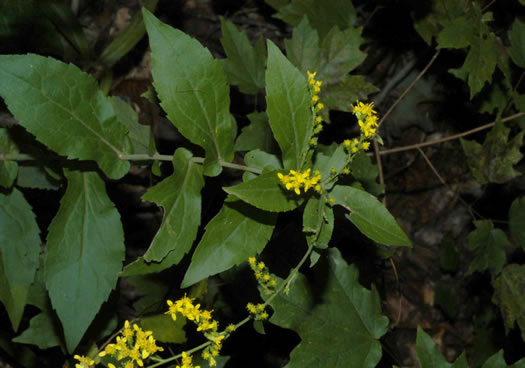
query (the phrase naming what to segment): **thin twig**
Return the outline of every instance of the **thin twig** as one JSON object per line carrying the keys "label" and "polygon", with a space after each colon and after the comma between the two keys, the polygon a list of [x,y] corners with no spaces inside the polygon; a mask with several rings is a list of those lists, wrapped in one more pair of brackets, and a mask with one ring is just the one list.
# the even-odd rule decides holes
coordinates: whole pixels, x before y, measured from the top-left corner
{"label": "thin twig", "polygon": [[400,102],[408,93],[414,86],[417,82],[426,72],[434,62],[438,56],[440,52],[438,49],[429,62],[413,81],[411,83],[406,89],[397,99],[389,109],[383,116],[380,120],[378,124],[378,128],[380,127],[383,122]]}
{"label": "thin twig", "polygon": [[[496,121],[489,123],[465,132],[460,133],[443,138],[421,143],[414,144],[406,146],[393,148],[379,151],[379,155],[384,155],[393,153],[406,151],[416,149],[422,147],[433,145],[464,137],[480,131],[488,129],[495,125]],[[512,120],[525,115],[525,112],[520,112],[502,119],[501,120],[502,123]]]}

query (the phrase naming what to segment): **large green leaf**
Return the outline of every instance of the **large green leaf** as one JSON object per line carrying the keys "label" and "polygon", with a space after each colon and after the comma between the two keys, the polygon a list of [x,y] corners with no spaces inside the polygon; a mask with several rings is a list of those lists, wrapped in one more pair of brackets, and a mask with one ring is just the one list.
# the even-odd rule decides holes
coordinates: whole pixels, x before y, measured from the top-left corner
{"label": "large green leaf", "polygon": [[106,194],[104,182],[100,178],[97,173],[91,172],[65,171],[68,184],[66,192],[61,200],[58,212],[49,227],[45,265],[45,279],[51,301],[63,326],[68,352],[73,351],[96,315],[101,305],[105,301],[116,284],[118,273],[121,268],[124,257],[124,235],[119,213]]}
{"label": "large green leaf", "polygon": [[201,166],[191,161],[192,153],[183,148],[178,148],[173,157],[174,173],[164,180],[148,190],[142,199],[154,202],[165,209],[162,223],[149,248],[144,255],[144,261],[149,262],[153,261],[160,262],[170,252],[175,253],[171,259],[177,263],[190,249],[196,237],[201,218],[201,190],[204,185]]}
{"label": "large green leaf", "polygon": [[509,225],[512,236],[518,245],[523,249],[525,249],[525,197],[521,197],[514,200],[509,211]]}
{"label": "large green leaf", "polygon": [[226,54],[227,59],[222,60],[222,65],[226,73],[231,84],[238,86],[241,92],[249,94],[257,94],[260,89],[264,87],[264,81],[265,53],[264,42],[262,38],[258,40],[254,48],[250,43],[246,33],[238,31],[234,24],[220,16],[222,36],[220,40]]}
{"label": "large green leaf", "polygon": [[492,300],[495,304],[499,306],[501,311],[507,332],[514,327],[517,321],[522,333],[522,339],[525,339],[525,265],[511,264],[505,267],[501,273],[494,279],[493,284],[495,290]]}
{"label": "large green leaf", "polygon": [[[321,46],[321,55],[318,78],[328,84],[334,84],[343,80],[347,74],[363,62],[367,55],[359,49],[364,40],[361,36],[362,28],[349,28],[343,31],[334,26],[322,41]],[[350,104],[354,101],[347,101]]]}
{"label": "large green leaf", "polygon": [[337,185],[329,195],[333,199],[335,204],[342,206],[351,212],[349,218],[362,233],[371,239],[381,244],[397,246],[411,246],[411,242],[390,213],[378,199],[366,192],[352,187]]}
{"label": "large green leaf", "polygon": [[519,133],[509,141],[510,129],[505,127],[501,122],[497,122],[487,135],[482,145],[475,141],[461,140],[462,147],[467,157],[467,162],[475,179],[481,184],[486,184],[490,182],[500,184],[506,182],[521,174],[512,167],[520,161],[523,156],[519,150],[523,143],[524,131]]}
{"label": "large green leaf", "polygon": [[416,349],[418,360],[422,368],[468,368],[468,364],[465,353],[463,354],[452,364],[447,362],[437,346],[429,335],[425,333],[421,327],[418,327],[416,341]]}
{"label": "large green leaf", "polygon": [[98,87],[95,79],[71,64],[66,64],[54,59],[32,54],[26,55],[0,55],[0,94],[4,99],[10,111],[24,128],[52,150],[71,159],[95,160],[107,176],[113,179],[121,178],[129,171],[129,162],[118,159],[120,154],[127,153],[129,144],[126,127],[118,122],[111,102]]}
{"label": "large green leaf", "polygon": [[6,160],[5,159],[1,156],[19,153],[16,145],[10,138],[8,129],[4,128],[0,128],[0,157],[2,157],[0,161],[0,185],[7,188],[11,187],[17,176],[18,172],[18,164],[16,161]]}
{"label": "large green leaf", "polygon": [[234,266],[246,261],[249,257],[261,253],[271,237],[276,219],[276,214],[259,210],[238,200],[234,201],[230,199],[224,203],[222,210],[206,225],[206,230],[193,255],[190,266],[180,287],[187,287],[207,277],[229,269]]}
{"label": "large green leaf", "polygon": [[506,257],[504,248],[509,245],[509,241],[503,231],[499,229],[495,229],[491,220],[480,220],[473,223],[477,228],[468,235],[469,245],[469,250],[476,250],[477,254],[469,267],[467,274],[475,272],[481,272],[488,270],[495,275],[501,271],[506,261]]}
{"label": "large green leaf", "polygon": [[299,196],[281,186],[277,175],[278,171],[270,171],[259,176],[253,179],[235,186],[223,188],[227,193],[235,196],[243,201],[252,205],[260,209],[272,212],[283,212],[290,211],[296,208],[302,203],[303,199]]}
{"label": "large green leaf", "polygon": [[288,59],[300,70],[304,73],[308,71],[313,72],[319,70],[320,54],[319,38],[317,30],[313,29],[308,21],[308,18],[304,17],[297,27],[294,27],[292,37],[293,38],[285,40],[286,51]]}
{"label": "large green leaf", "polygon": [[525,23],[521,21],[516,17],[513,24],[511,29],[508,31],[508,35],[511,45],[508,49],[508,52],[512,59],[515,64],[522,68],[525,68]]}
{"label": "large green leaf", "polygon": [[[369,291],[359,284],[357,268],[353,265],[348,265],[342,258],[338,249],[332,248],[328,250],[328,262],[320,262],[315,269],[314,280],[323,287],[314,289],[300,273],[292,283],[289,295],[281,293],[270,302],[274,310],[270,322],[282,327],[292,329],[299,334],[301,341],[290,354],[290,360],[286,367],[291,368],[315,367],[320,368],[346,368],[351,367],[374,368],[381,358],[381,344],[378,339],[387,332],[388,319],[381,314],[381,306],[379,296],[375,288]],[[268,296],[261,293],[263,298]]]}
{"label": "large green leaf", "polygon": [[366,100],[369,94],[379,91],[379,89],[367,81],[365,77],[361,75],[345,75],[343,79],[335,84],[330,84],[330,81],[322,87],[322,102],[325,103],[328,109],[332,109],[349,112],[352,112],[352,103],[358,100]]}
{"label": "large green leaf", "polygon": [[288,169],[302,169],[306,159],[306,153],[309,148],[313,125],[311,106],[311,97],[307,85],[306,77],[298,70],[291,63],[281,52],[277,46],[268,40],[268,65],[266,73],[267,111],[271,128],[283,154],[284,167]]}
{"label": "large green leaf", "polygon": [[186,34],[161,22],[147,10],[143,9],[144,20],[149,38],[152,51],[152,73],[154,80],[154,86],[161,101],[161,105],[167,113],[168,117],[181,133],[193,143],[202,147],[206,152],[204,167],[204,174],[211,176],[217,176],[223,168],[218,164],[219,159],[230,162],[233,158],[233,140],[236,134],[236,127],[235,122],[229,111],[230,99],[226,76],[218,60],[214,59],[210,52],[197,41]]}
{"label": "large green leaf", "polygon": [[[344,30],[354,24],[356,20],[356,12],[351,1],[345,0],[333,0],[329,1],[321,0],[292,0],[289,4],[278,7],[276,17],[295,26],[299,24],[306,14],[311,24],[319,33],[322,38],[335,25]],[[273,2],[269,4],[274,6]]]}
{"label": "large green leaf", "polygon": [[14,330],[17,331],[27,300],[29,288],[33,281],[39,264],[38,259],[40,251],[40,244],[39,229],[31,207],[22,194],[16,188],[9,194],[0,193],[0,299],[4,304]]}
{"label": "large green leaf", "polygon": [[41,349],[47,349],[53,347],[59,346],[65,349],[63,339],[60,323],[53,311],[43,311],[43,312],[33,317],[30,321],[29,327],[20,335],[13,339],[12,341],[19,343],[36,345]]}

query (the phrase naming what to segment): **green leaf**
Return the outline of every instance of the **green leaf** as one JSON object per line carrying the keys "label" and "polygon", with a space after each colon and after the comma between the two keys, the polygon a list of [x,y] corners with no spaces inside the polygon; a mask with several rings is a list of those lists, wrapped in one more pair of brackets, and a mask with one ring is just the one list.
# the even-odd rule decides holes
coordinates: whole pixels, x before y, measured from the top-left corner
{"label": "green leaf", "polygon": [[[348,73],[354,69],[364,61],[366,54],[359,49],[364,40],[361,36],[362,28],[349,28],[343,31],[334,26],[322,41],[321,46],[321,56],[319,70],[317,78],[327,84],[333,84],[343,81]],[[354,102],[350,100],[348,103]]]}
{"label": "green leaf", "polygon": [[41,349],[46,349],[58,346],[65,350],[60,323],[53,311],[44,311],[37,315],[30,320],[30,325],[23,333],[12,340],[13,341],[19,343],[36,345]]}
{"label": "green leaf", "polygon": [[271,237],[276,221],[276,214],[259,210],[238,200],[224,202],[222,210],[206,225],[206,230],[193,255],[192,260],[181,285],[184,289],[207,277],[229,269],[246,261],[249,257],[261,253]]}
{"label": "green leaf", "polygon": [[235,196],[243,201],[252,205],[260,209],[272,212],[283,212],[290,211],[296,208],[304,201],[292,191],[288,191],[281,186],[277,175],[278,171],[271,171],[263,174],[254,179],[231,187],[222,188],[228,193]]}
{"label": "green leaf", "polygon": [[204,164],[204,175],[215,176],[221,172],[222,168],[218,162],[222,160],[229,162],[233,159],[233,140],[236,135],[236,127],[235,122],[229,111],[230,99],[226,76],[218,60],[214,59],[210,52],[197,41],[186,34],[161,22],[147,10],[143,9],[144,20],[149,38],[152,52],[152,73],[155,87],[162,106],[171,121],[183,135],[193,143],[202,147],[207,152]]}
{"label": "green leaf", "polygon": [[[17,177],[18,173],[18,163],[15,161],[0,159],[0,185],[7,188],[11,187],[13,183]],[[0,157],[18,153],[17,147],[10,137],[9,132],[6,128],[0,128]]]}
{"label": "green leaf", "polygon": [[0,94],[4,99],[10,111],[22,126],[48,147],[54,151],[71,159],[95,160],[107,176],[113,179],[118,179],[128,173],[130,163],[119,159],[119,155],[128,152],[127,128],[119,123],[109,98],[103,95],[94,78],[82,71],[72,64],[66,64],[54,59],[32,54],[26,55],[0,55]]}
{"label": "green leaf", "polygon": [[154,262],[149,263],[145,261],[143,257],[140,257],[134,261],[126,265],[123,271],[118,275],[122,277],[127,276],[134,276],[151,274],[160,272],[167,269],[180,261],[179,257],[178,252],[169,252],[167,255],[160,263]]}
{"label": "green leaf", "polygon": [[59,189],[58,181],[55,181],[48,173],[44,167],[40,166],[19,166],[18,171],[18,175],[16,183],[18,187],[27,188],[49,190],[55,190]]}
{"label": "green leaf", "polygon": [[475,95],[481,91],[486,82],[491,83],[493,74],[495,70],[497,59],[497,54],[498,50],[494,33],[490,33],[486,38],[481,37],[471,44],[471,46],[464,63],[461,68],[448,70],[455,76],[467,82],[470,88],[470,98],[472,99]]}
{"label": "green leaf", "polygon": [[473,221],[477,229],[468,234],[469,246],[469,250],[473,251],[477,250],[476,256],[471,263],[466,275],[476,272],[481,272],[488,270],[494,275],[501,271],[506,261],[506,257],[504,248],[510,244],[504,232],[499,229],[494,229],[492,221],[488,220]]}
{"label": "green leaf", "polygon": [[[430,47],[432,42],[432,38],[437,36],[443,29],[443,23],[460,16],[464,15],[465,11],[464,6],[466,5],[456,0],[441,0],[439,1],[432,1],[432,8],[430,12],[426,12],[422,14],[413,13],[414,23],[414,27],[419,34]],[[459,34],[458,37],[462,37]]]}
{"label": "green leaf", "polygon": [[[352,103],[358,100],[366,100],[370,94],[377,92],[379,89],[372,84],[366,81],[365,77],[361,75],[345,75],[342,80],[334,84],[323,84],[322,88],[322,102],[326,105],[328,109],[350,112],[352,111]],[[338,76],[339,79],[342,76]]]}
{"label": "green leaf", "polygon": [[68,351],[73,351],[96,315],[101,305],[105,301],[116,284],[118,273],[121,268],[124,257],[124,236],[119,214],[106,193],[104,183],[95,172],[64,171],[68,184],[66,192],[61,200],[58,212],[49,227],[45,265],[45,278],[52,304],[62,324]]}
{"label": "green leaf", "polygon": [[140,319],[140,326],[145,330],[152,331],[156,341],[167,343],[181,344],[187,341],[186,335],[184,329],[186,322],[186,318],[182,316],[178,316],[176,321],[173,321],[170,315],[162,314],[155,315],[144,317]]}
{"label": "green leaf", "polygon": [[337,185],[329,194],[330,198],[334,198],[334,203],[342,206],[351,212],[349,219],[364,235],[377,242],[382,244],[396,246],[412,246],[411,242],[403,231],[399,226],[394,218],[384,206],[372,195],[364,191],[347,186]]}
{"label": "green leaf", "polygon": [[290,354],[290,360],[285,368],[307,367],[330,368],[344,368],[351,367],[374,368],[381,358],[381,344],[378,339],[387,332],[388,319],[381,314],[381,306],[379,296],[375,288],[367,290],[358,283],[358,268],[345,262],[336,248],[328,249],[328,260],[316,266],[313,278],[324,287],[313,290],[303,275],[299,274],[293,282],[289,295],[279,294],[269,303],[275,311],[269,322],[282,327],[292,329],[299,334],[301,341]]}
{"label": "green leaf", "polygon": [[517,322],[522,332],[522,340],[525,336],[525,265],[510,264],[505,267],[501,273],[494,279],[493,284],[495,290],[492,298],[492,302],[499,306],[503,317],[506,332],[513,328]]}
{"label": "green leaf", "polygon": [[[116,63],[130,51],[135,47],[137,43],[141,40],[146,32],[142,14],[139,10],[129,22],[126,28],[122,30],[104,50],[100,55],[98,61],[101,64],[105,65],[107,67],[112,66]],[[159,0],[144,0],[141,5],[145,8],[151,11],[154,11]]]}
{"label": "green leaf", "polygon": [[475,141],[461,140],[462,147],[467,157],[467,162],[471,169],[473,176],[480,184],[495,183],[504,183],[521,174],[513,169],[513,165],[517,164],[523,157],[520,150],[525,132],[518,133],[513,139],[509,141],[510,129],[505,127],[501,122],[497,122],[496,124],[487,135],[482,146]]}
{"label": "green leaf", "polygon": [[138,116],[131,106],[122,99],[118,97],[109,97],[115,111],[117,118],[121,124],[125,125],[129,131],[128,135],[131,143],[131,153],[136,154],[148,154],[152,155],[156,153],[154,149],[150,150],[151,143],[153,138],[152,134],[152,130],[150,126],[141,125],[138,120]]}
{"label": "green leaf", "polygon": [[378,167],[372,163],[371,158],[363,152],[359,152],[354,158],[350,166],[351,173],[354,178],[362,184],[366,191],[376,196],[380,194],[384,191],[384,184],[377,184],[378,171]]}
{"label": "green leaf", "polygon": [[322,248],[327,248],[333,232],[334,224],[334,216],[332,208],[328,205],[324,199],[313,195],[307,202],[303,215],[303,232],[305,232],[309,245],[313,243],[315,247]]}
{"label": "green leaf", "polygon": [[268,40],[268,65],[266,73],[267,109],[269,120],[274,136],[282,151],[284,167],[288,169],[300,170],[305,163],[307,151],[309,147],[313,126],[313,120],[311,106],[311,98],[305,76],[290,63],[275,44]]}
{"label": "green leaf", "polygon": [[513,202],[509,211],[509,227],[513,238],[519,246],[523,249],[525,249],[525,196],[520,198],[516,198]]}
{"label": "green leaf", "polygon": [[278,8],[278,12],[275,17],[295,26],[299,24],[306,15],[310,23],[319,33],[321,38],[329,32],[332,26],[336,25],[343,30],[353,25],[356,20],[356,12],[351,1],[345,0],[333,0],[329,1],[319,0],[292,0],[290,4]]}
{"label": "green leaf", "polygon": [[525,23],[521,21],[516,17],[513,23],[512,27],[508,32],[508,37],[512,45],[507,49],[509,54],[515,64],[522,68],[525,68]]}
{"label": "green leaf", "polygon": [[222,60],[222,65],[226,73],[231,84],[238,86],[242,93],[251,94],[257,94],[260,89],[264,87],[265,50],[263,41],[261,37],[254,48],[250,43],[247,37],[246,33],[238,31],[234,24],[220,16],[222,36],[220,40],[226,54],[227,59]]}
{"label": "green leaf", "polygon": [[468,368],[468,362],[464,353],[452,364],[448,363],[439,350],[438,346],[434,342],[430,336],[424,332],[422,328],[418,326],[416,341],[416,349],[418,360],[422,368]]}
{"label": "green leaf", "polygon": [[259,149],[263,151],[272,152],[275,145],[275,141],[268,121],[268,118],[265,112],[256,112],[246,115],[250,121],[250,124],[243,128],[235,143],[235,151],[247,151]]}
{"label": "green leaf", "polygon": [[173,157],[174,173],[150,189],[141,199],[156,203],[164,209],[164,215],[162,223],[150,246],[144,255],[144,261],[149,262],[153,261],[160,262],[170,252],[175,253],[172,258],[177,264],[190,249],[196,237],[201,218],[201,190],[204,185],[201,166],[191,161],[192,153],[183,148],[178,148]]}
{"label": "green leaf", "polygon": [[438,48],[465,48],[469,46],[476,33],[476,24],[465,16],[460,16],[451,19],[447,19],[442,21],[443,28],[437,38]]}
{"label": "green leaf", "polygon": [[[253,168],[257,168],[262,170],[266,168],[266,170],[271,171],[277,169],[282,169],[282,165],[279,158],[275,155],[265,152],[258,150],[254,150],[245,154],[244,159],[246,165]],[[251,172],[247,171],[243,173],[243,183],[253,179],[257,178],[257,175]]]}
{"label": "green leaf", "polygon": [[304,17],[298,25],[293,30],[292,38],[285,40],[286,53],[289,60],[301,71],[305,74],[309,71],[314,72],[319,69],[320,57],[319,37],[317,31],[311,27],[307,17]]}
{"label": "green leaf", "polygon": [[12,326],[15,331],[18,329],[27,300],[29,287],[33,282],[38,265],[38,259],[40,251],[40,242],[39,230],[35,216],[29,204],[25,199],[21,192],[14,188],[10,194],[0,193],[0,297],[6,308]]}

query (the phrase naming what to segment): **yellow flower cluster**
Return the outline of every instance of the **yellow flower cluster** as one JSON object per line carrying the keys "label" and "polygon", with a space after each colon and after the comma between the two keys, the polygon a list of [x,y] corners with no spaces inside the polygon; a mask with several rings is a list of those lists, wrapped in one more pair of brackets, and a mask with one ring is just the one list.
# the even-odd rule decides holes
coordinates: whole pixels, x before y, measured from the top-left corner
{"label": "yellow flower cluster", "polygon": [[[144,364],[143,361],[158,351],[163,351],[163,347],[158,347],[151,331],[143,331],[138,325],[134,324],[132,329],[129,321],[126,321],[121,336],[117,336],[115,344],[108,344],[103,351],[99,353],[100,358],[108,355],[115,356],[118,361],[128,358],[125,362],[124,368],[134,368],[136,364],[142,368]],[[115,365],[109,362],[108,367],[111,368],[115,368]]]}
{"label": "yellow flower cluster", "polygon": [[370,143],[365,141],[360,141],[356,138],[352,139],[352,140],[348,139],[344,140],[343,144],[346,149],[350,152],[355,153],[360,150],[360,149],[365,151],[369,149]]}
{"label": "yellow flower cluster", "polygon": [[75,364],[75,368],[88,368],[94,366],[95,363],[94,360],[84,356],[74,355],[74,359],[78,360],[80,362]]}
{"label": "yellow flower cluster", "polygon": [[248,303],[246,307],[247,309],[255,320],[265,320],[268,318],[268,314],[265,310],[265,308],[264,304],[258,304]]}
{"label": "yellow flower cluster", "polygon": [[265,291],[268,294],[272,293],[277,285],[277,281],[273,278],[271,276],[268,269],[264,263],[265,262],[257,262],[256,257],[249,257],[248,261],[251,268],[255,275],[255,277],[259,284]]}
{"label": "yellow flower cluster", "polygon": [[176,368],[200,368],[200,366],[193,366],[192,359],[193,358],[191,355],[187,355],[184,351],[182,354],[182,365],[176,365]]}
{"label": "yellow flower cluster", "polygon": [[356,106],[352,106],[353,114],[357,117],[359,126],[360,126],[362,135],[366,138],[371,138],[376,134],[376,130],[378,125],[376,112],[373,108],[374,103],[365,104],[362,102],[357,101]]}
{"label": "yellow flower cluster", "polygon": [[[322,125],[323,121],[322,117],[316,114],[324,108],[323,104],[319,102],[319,94],[321,90],[322,81],[315,80],[316,72],[307,71],[308,79],[308,86],[310,90],[311,96],[311,102],[313,107],[314,119],[314,128],[313,133],[316,134],[320,133],[324,127]],[[310,143],[313,145],[317,142],[313,137]]]}
{"label": "yellow flower cluster", "polygon": [[314,177],[310,177],[311,170],[309,167],[305,172],[301,173],[294,170],[290,170],[289,174],[285,175],[278,173],[278,177],[287,190],[294,190],[297,195],[301,195],[300,189],[304,187],[304,193],[306,193],[310,188],[314,188],[317,192],[321,192],[321,186],[319,183],[321,179],[321,174],[317,169],[314,173]]}
{"label": "yellow flower cluster", "polygon": [[[216,365],[216,361],[214,357],[218,356],[222,347],[222,342],[226,336],[218,332],[218,322],[212,318],[211,311],[200,309],[200,304],[194,304],[193,302],[194,298],[190,298],[184,295],[184,297],[174,302],[168,299],[167,302],[169,309],[165,314],[170,314],[173,320],[176,320],[178,313],[182,314],[187,319],[194,322],[197,326],[197,331],[202,331],[212,344],[205,349],[202,354],[203,359],[207,360],[209,365],[212,367]],[[180,368],[188,368],[192,366],[183,366]],[[227,327],[233,331],[231,327]]]}

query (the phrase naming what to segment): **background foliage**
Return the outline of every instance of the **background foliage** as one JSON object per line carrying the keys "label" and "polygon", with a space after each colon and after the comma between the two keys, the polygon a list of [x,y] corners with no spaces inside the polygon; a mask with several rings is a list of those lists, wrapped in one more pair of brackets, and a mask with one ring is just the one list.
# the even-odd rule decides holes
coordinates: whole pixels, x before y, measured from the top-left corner
{"label": "background foliage", "polygon": [[[223,325],[244,319],[246,302],[266,300],[273,310],[270,321],[240,328],[226,343],[217,366],[312,367],[438,366],[483,367],[525,366],[524,252],[525,206],[522,151],[524,130],[525,4],[522,0],[435,0],[426,2],[337,0],[195,1],[0,1],[0,255],[0,298],[5,327],[0,334],[1,364],[17,367],[72,366],[72,354],[94,355],[125,320],[133,320],[172,348],[161,356],[193,348],[203,340],[179,318],[175,324],[164,314],[166,298],[176,299],[187,293],[214,312]],[[380,140],[349,162],[342,140],[360,135],[351,107],[358,100],[373,101],[381,119]],[[352,174],[324,184],[325,193],[296,196],[280,187],[277,173],[311,168],[326,177],[347,167]],[[245,260],[257,254],[281,281],[290,276],[284,292],[272,297],[259,292]],[[313,71],[322,83],[320,98],[325,108],[318,112],[327,124],[312,146],[313,110],[306,72]]]}

